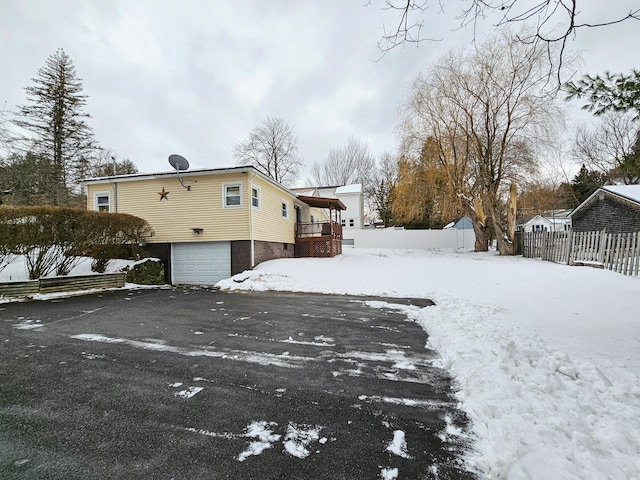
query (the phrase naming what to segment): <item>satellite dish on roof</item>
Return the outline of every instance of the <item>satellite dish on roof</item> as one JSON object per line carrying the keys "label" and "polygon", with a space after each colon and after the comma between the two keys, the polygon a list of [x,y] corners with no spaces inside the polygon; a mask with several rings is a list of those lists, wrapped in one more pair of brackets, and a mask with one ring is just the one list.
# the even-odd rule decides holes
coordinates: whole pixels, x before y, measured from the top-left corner
{"label": "satellite dish on roof", "polygon": [[182,170],[187,170],[189,167],[189,163],[186,158],[178,154],[171,154],[168,158],[169,163],[175,168],[178,172]]}
{"label": "satellite dish on roof", "polygon": [[172,154],[168,156],[168,160],[171,165],[176,171],[178,179],[183,187],[190,191],[190,186],[185,186],[183,181],[180,175],[180,171],[186,171],[189,167],[189,163],[186,158],[178,154]]}

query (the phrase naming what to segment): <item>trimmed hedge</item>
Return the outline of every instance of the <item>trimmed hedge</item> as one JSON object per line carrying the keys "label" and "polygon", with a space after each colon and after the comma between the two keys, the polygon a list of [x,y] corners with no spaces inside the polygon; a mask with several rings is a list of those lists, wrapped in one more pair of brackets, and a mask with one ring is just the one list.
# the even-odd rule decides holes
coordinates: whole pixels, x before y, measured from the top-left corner
{"label": "trimmed hedge", "polygon": [[0,267],[9,255],[25,255],[29,278],[36,279],[47,275],[55,270],[57,275],[66,275],[83,256],[93,257],[95,265],[103,271],[110,259],[117,258],[124,245],[138,245],[154,233],[146,221],[133,215],[90,211],[82,209],[46,206],[0,206]]}

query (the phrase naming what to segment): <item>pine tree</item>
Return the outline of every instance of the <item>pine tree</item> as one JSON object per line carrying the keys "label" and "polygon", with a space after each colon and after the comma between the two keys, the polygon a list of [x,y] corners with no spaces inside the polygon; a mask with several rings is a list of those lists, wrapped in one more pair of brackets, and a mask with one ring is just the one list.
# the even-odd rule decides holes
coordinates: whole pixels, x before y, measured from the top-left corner
{"label": "pine tree", "polygon": [[625,184],[640,184],[640,128],[636,133],[636,139],[630,153],[624,156],[612,173],[612,174],[621,178]]}
{"label": "pine tree", "polygon": [[597,116],[601,115],[609,111],[623,112],[634,111],[636,115],[635,120],[640,119],[640,70],[634,69],[627,75],[621,73],[613,74],[607,71],[602,75],[586,75],[575,82],[567,82],[563,87],[567,95],[565,99],[569,100],[583,98],[587,99],[587,104],[581,107],[585,110],[592,112]]}
{"label": "pine tree", "polygon": [[571,183],[572,185],[572,189],[576,198],[577,204],[581,203],[592,194],[595,190],[604,185],[605,181],[604,175],[597,171],[587,169],[585,165],[583,164],[578,174],[574,178]]}
{"label": "pine tree", "polygon": [[25,88],[28,104],[19,107],[18,116],[14,123],[32,134],[30,139],[33,143],[31,149],[50,163],[54,182],[58,187],[53,201],[54,204],[67,204],[79,182],[86,174],[91,162],[87,161],[96,147],[91,129],[85,121],[90,116],[83,111],[88,96],[82,94],[82,81],[77,77],[73,62],[63,49],[59,49],[48,58],[44,67],[38,69],[38,76],[32,79],[34,84]]}

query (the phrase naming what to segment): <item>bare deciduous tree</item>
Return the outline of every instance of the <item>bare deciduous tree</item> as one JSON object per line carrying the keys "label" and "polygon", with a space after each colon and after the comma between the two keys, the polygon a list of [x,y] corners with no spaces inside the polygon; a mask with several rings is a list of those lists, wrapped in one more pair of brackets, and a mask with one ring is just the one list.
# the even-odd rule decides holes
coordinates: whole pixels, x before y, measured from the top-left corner
{"label": "bare deciduous tree", "polygon": [[15,205],[52,205],[56,203],[59,195],[60,185],[56,180],[55,172],[49,158],[30,152],[23,154],[14,151],[4,159],[0,159],[0,203]]}
{"label": "bare deciduous tree", "polygon": [[[578,31],[583,29],[609,26],[628,21],[640,20],[640,9],[637,5],[622,12],[612,12],[609,17],[595,22],[582,21],[581,11],[578,7],[578,0],[540,0],[532,3],[522,0],[470,0],[463,3],[457,17],[462,28],[471,25],[476,29],[478,22],[483,21],[493,13],[497,13],[499,18],[495,26],[499,28],[511,24],[526,24],[529,28],[533,27],[529,34],[518,36],[519,41],[527,43],[541,42],[550,47],[554,45],[560,47],[548,50],[548,57],[551,62],[552,71],[559,72],[563,64],[567,42],[576,36]],[[433,20],[432,16],[442,12],[446,6],[444,0],[384,0],[383,9],[396,11],[398,15],[398,22],[394,29],[386,30],[377,44],[383,55],[398,46],[410,43],[418,43],[429,39],[424,37],[422,33],[426,18]]]}
{"label": "bare deciduous tree", "polygon": [[393,207],[394,192],[398,179],[398,160],[397,156],[389,152],[384,152],[379,159],[368,186],[364,188],[370,213],[375,212],[382,223],[384,227],[392,226],[393,222],[392,205]]}
{"label": "bare deciduous tree", "polygon": [[139,171],[135,163],[128,159],[121,159],[113,150],[106,148],[100,148],[92,169],[91,175],[95,177],[99,177],[117,175],[134,174],[139,172]]}
{"label": "bare deciduous tree", "polygon": [[7,152],[9,151],[10,136],[9,129],[9,121],[7,113],[9,113],[5,110],[5,106],[0,111],[0,153]]}
{"label": "bare deciduous tree", "polygon": [[375,160],[369,149],[368,143],[350,136],[345,147],[337,148],[331,150],[327,159],[322,162],[315,162],[312,167],[311,172],[312,182],[317,186],[337,186],[361,183],[366,186],[369,182],[370,177],[375,168]]}
{"label": "bare deciduous tree", "polygon": [[237,165],[251,165],[261,172],[286,186],[290,186],[297,176],[301,166],[302,162],[298,154],[298,139],[292,126],[282,118],[276,117],[269,117],[254,128],[246,139],[234,145],[233,150]]}
{"label": "bare deciduous tree", "polygon": [[594,127],[583,126],[577,129],[574,140],[574,146],[572,154],[576,161],[601,172],[610,180],[621,180],[626,184],[637,184],[640,179],[640,172],[628,168],[628,160],[634,153],[634,147],[639,132],[637,123],[634,122],[635,111],[626,113],[608,113],[600,117],[600,122]]}
{"label": "bare deciduous tree", "polygon": [[[447,160],[449,154],[440,150],[440,146],[435,138],[426,138],[417,152],[413,155],[409,153],[412,149],[405,143],[405,154],[399,162],[398,173],[398,180],[394,193],[394,201],[392,205],[394,221],[396,225],[410,226],[429,228],[441,228],[455,218],[460,216],[464,213],[461,194],[462,188],[458,183],[462,181],[463,177],[457,174],[467,168],[463,158]],[[411,142],[420,142],[417,137]]]}
{"label": "bare deciduous tree", "polygon": [[503,32],[499,37],[489,39],[471,50],[453,50],[439,60],[426,76],[419,76],[414,80],[403,113],[401,128],[405,155],[416,158],[428,138],[433,140],[435,153],[431,157],[444,177],[449,195],[454,194],[463,202],[465,213],[472,219],[476,236],[476,250],[487,250],[492,228],[501,254],[512,254],[513,241],[505,224],[507,198],[511,183],[517,183],[534,172],[537,165],[536,152],[558,133],[562,113],[551,96],[540,89],[547,84],[547,51],[538,44],[525,44]]}

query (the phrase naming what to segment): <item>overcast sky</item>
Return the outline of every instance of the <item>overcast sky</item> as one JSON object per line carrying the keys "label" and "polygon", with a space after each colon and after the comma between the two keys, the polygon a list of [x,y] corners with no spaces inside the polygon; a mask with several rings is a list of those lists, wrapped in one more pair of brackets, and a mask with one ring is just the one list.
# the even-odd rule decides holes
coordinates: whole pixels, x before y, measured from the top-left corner
{"label": "overcast sky", "polygon": [[[168,154],[179,153],[187,158],[195,169],[233,166],[232,145],[246,138],[251,129],[269,116],[280,116],[293,125],[299,138],[299,150],[306,164],[324,160],[331,149],[344,146],[350,134],[368,142],[374,156],[396,148],[395,128],[398,108],[406,95],[408,82],[454,45],[469,45],[474,36],[473,29],[457,30],[461,1],[447,0],[445,13],[438,13],[437,2],[426,16],[422,36],[444,40],[394,50],[381,59],[377,44],[385,26],[392,29],[397,21],[396,13],[382,10],[383,0],[336,0],[235,0],[231,1],[161,0],[0,0],[0,105],[11,111],[26,101],[24,89],[56,48],[64,48],[73,61],[88,97],[86,110],[93,118],[89,120],[99,144],[134,162],[142,172],[169,171]],[[580,31],[569,47],[583,54],[583,66],[578,73],[623,72],[640,67],[640,22],[628,22],[618,26]],[[640,0],[580,0],[583,22],[601,22],[640,6]],[[490,20],[479,26],[490,30]]]}

